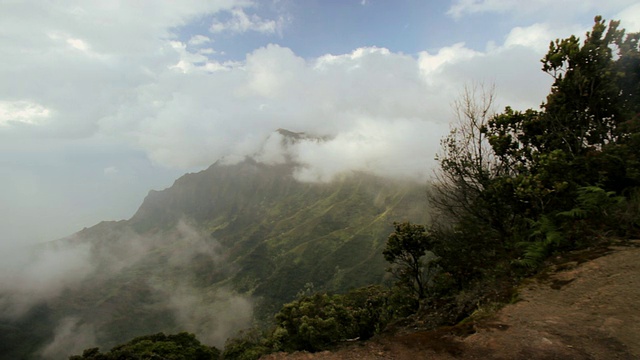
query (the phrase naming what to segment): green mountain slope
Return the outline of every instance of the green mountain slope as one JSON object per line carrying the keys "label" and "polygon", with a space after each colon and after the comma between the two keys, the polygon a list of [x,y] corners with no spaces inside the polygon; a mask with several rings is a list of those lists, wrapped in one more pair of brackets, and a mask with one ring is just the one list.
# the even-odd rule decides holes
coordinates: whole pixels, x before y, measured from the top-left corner
{"label": "green mountain slope", "polygon": [[[346,175],[330,183],[301,183],[293,177],[293,164],[267,165],[248,159],[236,165],[215,164],[203,172],[184,175],[166,190],[150,192],[136,214],[128,221],[104,222],[49,245],[46,251],[74,248],[87,249],[82,254],[88,264],[80,280],[66,284],[60,292],[39,302],[40,314],[29,321],[4,321],[0,331],[0,340],[12,338],[13,345],[4,352],[13,358],[26,352],[40,351],[45,357],[98,345],[106,347],[140,335],[161,331],[172,332],[184,330],[194,332],[206,343],[219,346],[236,331],[251,324],[253,318],[268,320],[279,307],[307,288],[339,292],[355,287],[384,281],[386,266],[381,251],[393,221],[425,222],[427,216],[424,185],[389,180],[363,173]],[[41,339],[32,339],[20,332],[22,340],[2,329],[31,325],[39,320]],[[93,336],[78,340],[73,334],[82,332]],[[60,335],[65,325],[68,335]]]}
{"label": "green mountain slope", "polygon": [[390,224],[396,220],[426,221],[424,189],[418,185],[387,180],[363,173],[351,174],[328,184],[302,183],[294,179],[291,165],[265,165],[249,160],[233,166],[215,165],[203,172],[184,176],[171,188],[161,192],[152,192],[129,223],[138,232],[152,231],[159,225],[169,229],[185,218],[204,230],[222,246],[226,260],[235,267],[234,273],[223,277],[211,273],[201,274],[204,286],[223,278],[237,291],[266,297],[267,303],[288,301],[310,281],[319,289],[342,291],[355,286],[380,282],[384,274],[384,261],[381,255],[381,248],[391,230]]}

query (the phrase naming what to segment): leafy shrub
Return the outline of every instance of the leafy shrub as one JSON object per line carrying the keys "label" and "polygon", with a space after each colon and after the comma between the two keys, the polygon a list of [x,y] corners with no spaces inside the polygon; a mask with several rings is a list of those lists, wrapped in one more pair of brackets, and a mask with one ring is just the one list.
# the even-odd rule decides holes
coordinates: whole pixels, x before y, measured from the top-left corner
{"label": "leafy shrub", "polygon": [[220,356],[220,351],[214,347],[209,347],[201,344],[196,338],[194,334],[183,332],[173,335],[166,335],[163,333],[138,337],[124,344],[115,347],[106,353],[100,353],[98,348],[85,349],[82,355],[76,355],[69,357],[69,360],[105,360],[138,359],[144,360],[151,359],[180,360],[217,360]]}
{"label": "leafy shrub", "polygon": [[258,359],[263,355],[270,353],[272,349],[269,343],[270,339],[269,337],[264,335],[260,330],[254,328],[240,333],[237,337],[228,339],[225,345],[222,358],[229,360],[254,360]]}
{"label": "leafy shrub", "polygon": [[298,350],[319,351],[339,341],[350,339],[367,339],[383,329],[390,319],[392,311],[387,307],[387,292],[377,286],[370,286],[352,291],[343,295],[316,294],[309,296],[304,296],[297,300],[285,305],[276,316],[276,327],[271,338],[276,350],[294,351]]}

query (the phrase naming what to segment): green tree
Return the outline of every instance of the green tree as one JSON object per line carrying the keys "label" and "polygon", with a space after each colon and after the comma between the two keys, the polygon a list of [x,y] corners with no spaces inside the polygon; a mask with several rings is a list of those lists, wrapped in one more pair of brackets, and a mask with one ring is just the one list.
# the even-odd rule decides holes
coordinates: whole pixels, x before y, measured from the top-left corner
{"label": "green tree", "polygon": [[311,295],[303,295],[295,301],[284,305],[275,317],[276,325],[267,342],[272,349],[278,351],[296,351],[300,350],[313,351],[322,350],[338,342],[351,339],[365,340],[382,330],[391,319],[392,313],[388,306],[389,293],[380,286],[371,286],[353,290],[345,294],[334,294],[318,293]]}
{"label": "green tree", "polygon": [[282,350],[289,351],[301,350],[314,351],[322,350],[334,342],[348,338],[352,335],[350,327],[354,322],[350,313],[340,300],[339,296],[318,293],[311,296],[305,296],[291,303],[285,304],[275,317],[277,326],[274,332],[274,340]]}
{"label": "green tree", "polygon": [[393,265],[388,269],[398,280],[400,284],[412,290],[419,299],[425,298],[428,291],[428,282],[432,271],[435,267],[435,256],[428,257],[427,252],[433,246],[432,239],[426,230],[424,226],[415,224],[409,222],[397,223],[394,223],[395,231],[389,235],[383,254],[385,258],[385,260]]}
{"label": "green tree", "polygon": [[[518,174],[529,178],[516,180],[523,187],[516,195],[535,206],[538,213],[547,212],[548,208],[569,206],[578,187],[601,184],[608,188],[621,188],[638,185],[638,139],[640,103],[640,49],[638,45],[639,33],[625,35],[625,30],[618,29],[620,23],[612,20],[607,28],[603,19],[597,16],[592,31],[587,33],[583,44],[575,36],[551,42],[549,51],[542,60],[543,70],[554,78],[554,82],[541,111],[518,112],[509,108],[489,122],[486,132],[494,151],[501,161]],[[564,184],[561,178],[571,180]]]}
{"label": "green tree", "polygon": [[151,359],[182,360],[214,360],[218,359],[220,355],[220,351],[214,347],[209,347],[201,344],[196,338],[194,334],[183,332],[173,335],[166,335],[163,333],[138,337],[124,344],[119,345],[113,348],[107,353],[101,353],[98,348],[85,349],[82,355],[76,355],[69,357],[69,360],[105,360],[138,359],[144,360]]}
{"label": "green tree", "polygon": [[429,200],[444,214],[445,218],[456,219],[470,216],[481,219],[486,222],[491,222],[490,208],[483,206],[477,206],[483,193],[500,170],[499,163],[494,156],[484,130],[489,121],[494,114],[494,105],[495,91],[493,87],[488,88],[475,84],[471,86],[465,86],[463,93],[453,104],[456,120],[451,129],[450,134],[441,141],[442,151],[437,158],[442,170],[436,173],[436,180]]}
{"label": "green tree", "polygon": [[228,360],[256,360],[272,351],[272,348],[269,343],[270,340],[269,335],[257,328],[253,328],[240,332],[237,336],[226,341],[223,353],[221,358]]}
{"label": "green tree", "polygon": [[599,187],[606,193],[612,192],[620,194],[640,185],[640,50],[638,33],[626,34],[617,21],[610,21],[608,27],[602,18],[597,16],[593,27],[582,42],[575,36],[551,42],[548,53],[542,60],[542,69],[554,78],[551,91],[540,111],[529,110],[521,112],[508,108],[490,121],[485,131],[494,152],[503,164],[512,171],[506,176],[496,179],[494,188],[510,190],[501,197],[510,204],[514,216],[528,221],[532,235],[526,240],[534,243],[525,247],[526,256],[540,259],[554,248],[577,246],[578,239],[560,236],[559,230],[572,227],[566,223],[576,220],[569,217],[557,216],[573,208],[580,202],[581,189]]}
{"label": "green tree", "polygon": [[566,235],[567,229],[576,228],[567,223],[577,220],[563,215],[580,204],[580,190],[594,186],[617,195],[636,193],[631,189],[640,186],[640,60],[639,33],[625,34],[616,20],[607,23],[598,15],[592,29],[581,42],[576,36],[551,42],[548,53],[542,60],[542,70],[555,78],[550,93],[539,110],[516,111],[508,106],[501,114],[492,115],[490,103],[493,97],[485,91],[479,94],[466,88],[461,100],[456,102],[457,124],[443,141],[443,151],[439,159],[440,169],[430,200],[444,218],[431,233],[434,238],[431,250],[440,257],[439,266],[459,285],[492,272],[497,268],[511,269],[511,265],[523,258],[540,260],[553,251],[574,248],[586,243]]}
{"label": "green tree", "polygon": [[[449,244],[441,244],[439,255],[471,249],[468,244],[461,247],[456,246],[461,234],[475,247],[488,250],[485,255],[496,257],[503,256],[501,249],[506,249],[513,236],[514,225],[518,220],[513,209],[507,184],[497,182],[498,179],[511,176],[514,172],[495,152],[487,132],[487,127],[495,115],[494,108],[495,88],[475,84],[471,86],[465,86],[463,93],[454,103],[454,109],[456,120],[449,135],[441,141],[442,149],[437,158],[440,168],[429,193],[429,201],[436,211],[432,232],[447,236]],[[462,256],[459,261],[471,264],[472,259]],[[466,270],[459,269],[461,274],[470,272]]]}

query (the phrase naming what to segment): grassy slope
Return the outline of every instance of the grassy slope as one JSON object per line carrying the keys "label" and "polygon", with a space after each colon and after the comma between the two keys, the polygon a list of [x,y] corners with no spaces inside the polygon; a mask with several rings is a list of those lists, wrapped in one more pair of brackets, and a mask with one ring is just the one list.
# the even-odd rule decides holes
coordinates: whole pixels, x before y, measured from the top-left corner
{"label": "grassy slope", "polygon": [[316,290],[343,291],[353,287],[382,281],[385,266],[381,251],[393,221],[410,220],[417,222],[426,222],[424,191],[422,186],[385,180],[366,174],[353,174],[328,184],[308,184],[297,182],[291,175],[290,165],[268,166],[248,161],[234,166],[215,165],[201,173],[188,175],[178,180],[173,188],[160,192],[152,193],[131,221],[134,227],[147,231],[161,220],[167,227],[186,216],[211,233],[212,237],[222,244],[227,261],[235,265],[236,273],[222,280],[208,273],[202,276],[203,286],[218,282],[231,285],[239,292],[249,292],[264,299],[267,306],[277,306],[290,299],[308,283],[313,283]]}
{"label": "grassy slope", "polygon": [[[315,290],[344,291],[350,288],[383,281],[385,264],[381,252],[393,221],[426,222],[424,186],[386,180],[365,174],[353,174],[326,184],[299,183],[293,178],[291,165],[266,166],[249,160],[236,165],[214,165],[201,173],[184,175],[168,190],[151,192],[136,214],[128,221],[102,223],[78,233],[62,242],[68,244],[92,243],[92,261],[98,269],[78,287],[67,290],[62,297],[49,301],[42,319],[51,324],[69,315],[87,319],[96,327],[99,342],[105,346],[125,341],[135,336],[161,331],[179,332],[172,312],[161,306],[167,295],[152,285],[155,280],[172,286],[186,283],[209,294],[222,287],[257,299],[259,317],[266,319],[311,282]],[[190,253],[193,246],[178,229],[184,220],[204,235],[198,244],[200,250]],[[51,333],[42,329],[43,339],[28,346],[32,351]],[[180,263],[175,263],[175,254],[188,254]],[[134,252],[132,244],[146,244]]]}

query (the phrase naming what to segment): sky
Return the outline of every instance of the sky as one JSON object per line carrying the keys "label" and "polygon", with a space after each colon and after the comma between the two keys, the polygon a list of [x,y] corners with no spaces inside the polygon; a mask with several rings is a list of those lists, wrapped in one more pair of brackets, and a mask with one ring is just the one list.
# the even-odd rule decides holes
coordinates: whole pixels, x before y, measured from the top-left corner
{"label": "sky", "polygon": [[434,167],[440,139],[447,133],[454,117],[451,105],[467,85],[478,84],[496,85],[496,112],[508,105],[520,110],[539,106],[550,89],[551,77],[539,70],[550,40],[575,34],[583,38],[598,13],[606,19],[619,19],[628,31],[640,31],[640,5],[634,0],[440,0],[190,0],[172,1],[0,0],[0,229],[0,247],[57,239],[104,220],[122,220],[133,215],[149,190],[169,187],[182,173],[199,171],[220,160],[231,163],[251,154],[269,163],[282,160],[276,128],[329,137],[327,142],[303,141],[290,150],[303,166],[295,175],[302,181],[329,181],[336,175],[349,170],[368,170],[384,176],[407,177],[425,182]]}

